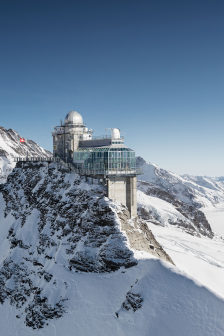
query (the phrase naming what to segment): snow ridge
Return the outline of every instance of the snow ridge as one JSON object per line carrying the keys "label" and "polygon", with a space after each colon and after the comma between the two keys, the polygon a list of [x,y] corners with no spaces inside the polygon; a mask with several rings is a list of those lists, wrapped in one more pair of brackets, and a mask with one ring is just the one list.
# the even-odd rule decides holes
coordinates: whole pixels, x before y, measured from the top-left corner
{"label": "snow ridge", "polygon": [[56,164],[38,163],[26,163],[22,168],[19,163],[8,178],[7,183],[1,186],[0,190],[3,204],[0,216],[1,227],[7,226],[8,231],[2,239],[2,243],[9,246],[4,252],[5,256],[2,261],[2,266],[0,270],[0,302],[2,303],[9,299],[11,304],[22,310],[21,314],[27,326],[34,328],[42,328],[47,320],[61,317],[65,311],[68,298],[66,294],[66,284],[56,275],[60,266],[71,272],[75,271],[90,272],[109,272],[117,270],[121,267],[127,268],[137,264],[137,260],[133,257],[133,252],[128,249],[125,236],[119,231],[119,224],[109,202],[104,196],[103,186],[87,184],[78,174],[70,173],[64,169],[58,170]]}
{"label": "snow ridge", "polygon": [[191,187],[189,187],[184,179],[175,174],[169,172],[149,163],[146,163],[142,158],[138,158],[137,161],[138,165],[143,169],[143,174],[139,176],[138,187],[138,213],[140,217],[153,223],[164,226],[165,225],[175,225],[182,228],[188,233],[199,236],[202,235],[212,238],[214,235],[210,225],[203,212],[201,211],[202,203],[199,202],[199,198]]}
{"label": "snow ridge", "polygon": [[[52,336],[64,334],[68,336],[75,334],[85,336],[94,335],[101,336],[105,335],[105,329],[108,336],[136,335],[173,336],[179,335],[186,336],[222,336],[224,332],[224,302],[208,290],[189,279],[172,266],[154,259],[150,254],[140,250],[131,250],[125,235],[121,230],[121,226],[128,226],[134,242],[135,231],[141,231],[141,226],[131,222],[125,222],[126,213],[123,214],[123,224],[118,220],[122,215],[122,207],[109,201],[104,195],[104,186],[97,184],[90,184],[79,176],[54,163],[27,163],[23,165],[18,164],[8,178],[7,183],[0,186],[0,319],[2,333],[6,336],[16,335],[21,336]],[[138,247],[141,244],[139,235]],[[144,234],[149,234],[145,229]]]}
{"label": "snow ridge", "polygon": [[6,129],[0,126],[0,183],[4,183],[7,177],[12,170],[15,166],[14,158],[21,156],[27,156],[37,157],[35,156],[48,157],[53,155],[50,152],[44,149],[33,141],[31,140],[26,140],[25,143],[20,143],[20,135],[15,131],[11,129]]}

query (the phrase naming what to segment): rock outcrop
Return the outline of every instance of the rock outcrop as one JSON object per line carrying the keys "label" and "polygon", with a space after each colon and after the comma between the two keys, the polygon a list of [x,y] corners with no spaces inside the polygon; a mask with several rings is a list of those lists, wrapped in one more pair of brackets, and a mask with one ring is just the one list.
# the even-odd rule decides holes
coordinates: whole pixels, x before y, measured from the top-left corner
{"label": "rock outcrop", "polygon": [[[6,184],[0,186],[1,204],[1,225],[7,225],[7,236],[8,252],[1,265],[0,272],[0,304],[9,299],[11,304],[20,309],[20,314],[24,315],[26,325],[35,328],[41,328],[49,319],[61,317],[66,309],[66,285],[56,275],[54,270],[59,264],[70,272],[110,272],[115,271],[122,267],[127,268],[137,264],[132,251],[128,248],[125,235],[120,231],[116,213],[112,209],[110,201],[104,195],[104,186],[86,183],[83,178],[62,168],[60,170],[55,164],[39,163],[26,163],[18,165],[9,176]],[[48,292],[50,287],[54,293],[54,303],[50,302]]]}
{"label": "rock outcrop", "polygon": [[[195,190],[190,187],[184,179],[174,174],[150,164],[147,164],[141,157],[137,158],[137,163],[143,170],[143,174],[139,176],[138,186],[138,190],[149,196],[153,197],[156,199],[163,200],[172,205],[179,215],[173,217],[168,219],[169,225],[175,225],[182,228],[188,233],[199,236],[206,236],[210,238],[214,236],[210,225],[204,214],[200,209],[202,205],[198,200]],[[138,216],[144,220],[160,225],[164,225],[164,221],[159,214],[160,209],[153,208],[152,204],[150,204],[150,198],[147,206],[141,203],[140,196],[138,202]]]}

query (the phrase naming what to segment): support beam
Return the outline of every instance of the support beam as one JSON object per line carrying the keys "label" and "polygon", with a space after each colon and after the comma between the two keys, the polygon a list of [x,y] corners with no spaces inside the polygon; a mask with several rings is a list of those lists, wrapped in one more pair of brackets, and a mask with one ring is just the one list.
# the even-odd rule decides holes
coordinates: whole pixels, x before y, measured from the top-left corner
{"label": "support beam", "polygon": [[122,177],[108,177],[107,182],[107,196],[114,201],[118,202],[124,205],[128,208],[131,217],[136,217],[137,215],[137,207],[136,186],[136,176],[132,177],[126,176]]}

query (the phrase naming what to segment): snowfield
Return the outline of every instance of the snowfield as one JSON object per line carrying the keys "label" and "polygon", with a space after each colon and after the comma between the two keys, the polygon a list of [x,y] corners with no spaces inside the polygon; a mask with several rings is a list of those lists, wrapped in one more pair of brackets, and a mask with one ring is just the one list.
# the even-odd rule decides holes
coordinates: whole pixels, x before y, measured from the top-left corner
{"label": "snowfield", "polygon": [[217,237],[211,239],[204,237],[198,237],[192,236],[177,228],[173,227],[164,227],[158,226],[148,223],[149,226],[156,238],[173,260],[176,266],[188,276],[195,280],[198,284],[202,284],[217,295],[224,299],[224,240]]}
{"label": "snowfield", "polygon": [[[138,190],[138,204],[142,206],[153,214],[153,217],[158,219],[157,225],[151,221],[147,221],[149,227],[152,231],[158,241],[169,255],[179,269],[186,273],[186,274],[205,286],[218,295],[224,297],[224,239],[217,234],[213,239],[201,236],[198,237],[188,233],[180,227],[176,227],[175,224],[179,220],[184,220],[183,216],[175,208],[172,204],[158,198],[146,195],[142,192]],[[223,215],[223,211],[222,207],[217,209],[213,207],[209,212],[209,219],[212,224],[213,222],[212,228],[218,227],[221,233]],[[213,216],[219,210],[217,217]],[[208,215],[208,210],[204,212]]]}
{"label": "snowfield", "polygon": [[[47,156],[52,155],[30,140],[25,146],[18,144],[19,135],[14,130],[6,130],[0,127],[0,183],[7,182],[0,185],[0,327],[2,336],[150,336],[224,336],[224,330],[224,230],[224,178],[194,177],[187,175],[181,177],[138,158],[143,168],[142,181],[139,181],[138,200],[140,218],[139,222],[128,219],[127,209],[110,201],[104,195],[105,190],[102,185],[92,184],[60,165],[43,163],[19,165],[10,173],[14,166],[13,157],[29,154]],[[170,263],[157,259],[155,255],[164,256]]]}
{"label": "snowfield", "polygon": [[137,196],[138,204],[152,214],[155,220],[159,225],[166,226],[170,224],[171,223],[177,223],[181,220],[187,222],[190,226],[190,221],[189,221],[178,211],[176,209],[172,204],[165,201],[156,197],[149,196],[142,192],[143,191],[138,190],[137,192]]}
{"label": "snowfield", "polygon": [[179,200],[189,204],[193,204],[204,207],[209,207],[214,206],[220,203],[224,203],[224,177],[210,177],[196,176],[186,175],[180,176],[172,172],[163,169],[152,163],[148,163],[140,157],[138,156],[137,161],[138,166],[141,167],[142,173],[139,177],[139,181],[143,181],[149,183],[151,187],[155,187],[165,191]]}
{"label": "snowfield", "polygon": [[[86,182],[77,175],[53,164],[42,163],[18,166],[8,178],[7,183],[0,187],[0,303],[0,316],[1,334],[5,336],[57,336],[61,335],[70,336],[127,336],[180,336],[224,336],[224,293],[222,289],[223,269],[223,242],[214,239],[191,236],[181,228],[172,224],[178,216],[183,219],[174,206],[168,202],[146,195],[139,190],[139,201],[157,217],[159,225],[146,222],[158,240],[170,255],[177,267],[161,261],[144,251],[131,250],[126,233],[122,231],[116,206],[103,196],[103,187]],[[132,222],[126,221],[127,230],[133,231]]]}
{"label": "snowfield", "polygon": [[212,207],[206,207],[202,209],[206,216],[211,226],[213,231],[218,235],[221,235],[224,239],[224,203],[221,203],[217,205]]}
{"label": "snowfield", "polygon": [[[149,259],[147,260],[139,260],[138,265],[127,270],[123,269],[109,274],[95,274],[71,273],[65,270],[61,264],[54,268],[54,273],[66,284],[69,298],[66,308],[66,313],[61,319],[50,321],[47,327],[38,331],[26,328],[21,318],[15,318],[20,312],[7,303],[0,305],[0,315],[1,333],[5,336],[39,336],[59,336],[63,335],[70,336],[74,335],[83,336],[135,336],[139,335],[144,336],[152,335],[157,336],[212,336],[224,336],[224,302],[203,287],[166,265],[157,260]],[[135,294],[139,294],[143,297],[142,308],[135,311],[125,310],[122,306],[130,289]]]}

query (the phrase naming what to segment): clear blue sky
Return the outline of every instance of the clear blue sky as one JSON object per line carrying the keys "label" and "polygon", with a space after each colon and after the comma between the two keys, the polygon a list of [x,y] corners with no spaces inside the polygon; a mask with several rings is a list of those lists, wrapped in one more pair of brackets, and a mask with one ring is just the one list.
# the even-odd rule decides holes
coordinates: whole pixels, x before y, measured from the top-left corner
{"label": "clear blue sky", "polygon": [[17,130],[22,136],[33,139],[46,148],[52,149],[51,130],[69,110],[76,109],[81,113],[87,126],[94,129],[96,134],[102,135],[106,127],[119,127],[126,138],[126,143],[147,160],[178,173],[187,173],[201,175],[224,175],[224,157],[223,153],[224,137],[224,1],[209,0],[179,1],[166,0],[142,1],[123,0],[103,1],[78,1],[18,0],[6,1],[0,1],[0,125]]}

